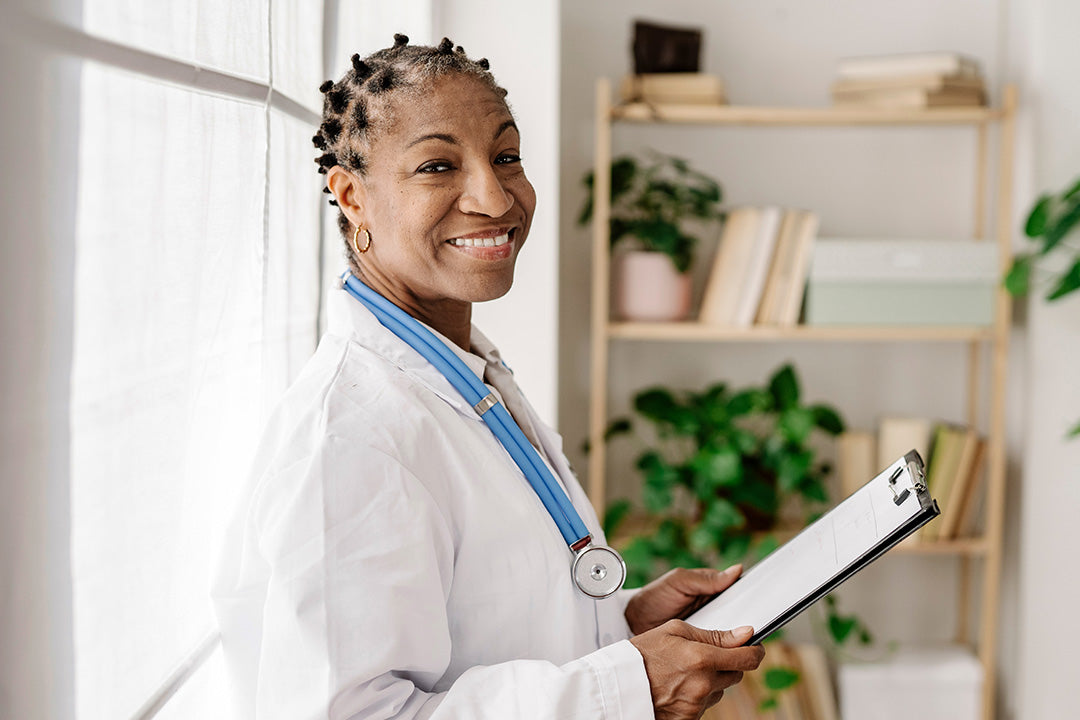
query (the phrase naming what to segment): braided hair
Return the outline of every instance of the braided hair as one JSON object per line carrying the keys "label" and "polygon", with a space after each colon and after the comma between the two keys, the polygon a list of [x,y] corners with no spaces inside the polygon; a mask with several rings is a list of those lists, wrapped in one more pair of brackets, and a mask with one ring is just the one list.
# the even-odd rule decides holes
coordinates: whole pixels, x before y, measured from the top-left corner
{"label": "braided hair", "polygon": [[[315,147],[324,152],[315,159],[320,174],[326,174],[329,168],[340,166],[362,176],[367,168],[367,152],[380,133],[393,124],[391,100],[405,96],[418,97],[432,80],[449,75],[463,75],[477,79],[504,100],[507,92],[496,83],[486,58],[475,60],[468,58],[463,48],[445,37],[437,46],[409,45],[409,37],[395,33],[393,46],[379,50],[363,58],[356,54],[351,57],[351,68],[336,82],[328,79],[319,87],[324,96],[322,122],[312,141]],[[346,258],[355,269],[359,261],[348,241],[351,223],[339,209],[338,224],[345,241]],[[330,188],[324,187],[322,192],[330,194]],[[333,198],[329,204],[338,205]]]}

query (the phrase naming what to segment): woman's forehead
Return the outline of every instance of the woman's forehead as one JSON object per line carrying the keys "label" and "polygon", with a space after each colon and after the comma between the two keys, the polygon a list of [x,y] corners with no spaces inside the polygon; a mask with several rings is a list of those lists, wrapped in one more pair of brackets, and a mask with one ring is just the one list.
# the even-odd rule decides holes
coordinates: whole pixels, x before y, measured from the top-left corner
{"label": "woman's forehead", "polygon": [[393,101],[393,118],[389,134],[410,143],[426,135],[474,133],[495,137],[507,131],[516,131],[516,126],[504,99],[481,81],[467,76],[454,75],[434,79],[408,92],[400,93]]}

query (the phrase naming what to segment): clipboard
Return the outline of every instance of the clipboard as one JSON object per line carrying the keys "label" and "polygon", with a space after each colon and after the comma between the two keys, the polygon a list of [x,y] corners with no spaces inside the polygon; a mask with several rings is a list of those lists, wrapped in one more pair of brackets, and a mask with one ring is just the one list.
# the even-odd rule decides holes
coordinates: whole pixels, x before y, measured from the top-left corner
{"label": "clipboard", "polygon": [[939,514],[940,510],[926,487],[923,461],[916,451],[912,450],[743,574],[735,583],[685,619],[688,623],[704,629],[728,629],[748,625],[755,629],[747,644],[759,643]]}

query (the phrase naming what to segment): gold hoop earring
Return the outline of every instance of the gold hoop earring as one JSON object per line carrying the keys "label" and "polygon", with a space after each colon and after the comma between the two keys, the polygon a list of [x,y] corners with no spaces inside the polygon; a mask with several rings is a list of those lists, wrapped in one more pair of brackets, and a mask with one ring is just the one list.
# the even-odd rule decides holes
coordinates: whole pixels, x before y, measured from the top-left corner
{"label": "gold hoop earring", "polygon": [[[359,226],[357,226],[352,237],[352,244],[354,251],[358,254],[366,253],[370,249],[372,240],[370,233],[367,229],[363,229]],[[362,231],[366,238],[366,242],[363,248],[359,247],[358,239],[359,235]]]}

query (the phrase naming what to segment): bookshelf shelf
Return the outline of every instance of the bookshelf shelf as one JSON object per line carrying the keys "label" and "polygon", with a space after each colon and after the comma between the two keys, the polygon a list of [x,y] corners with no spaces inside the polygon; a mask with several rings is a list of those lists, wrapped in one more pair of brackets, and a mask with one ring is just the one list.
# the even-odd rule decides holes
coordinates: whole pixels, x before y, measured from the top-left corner
{"label": "bookshelf shelf", "polygon": [[643,103],[631,103],[610,108],[610,120],[637,123],[669,123],[715,125],[826,126],[889,125],[975,125],[991,123],[1002,118],[1002,110],[986,107],[959,107],[916,109],[901,109],[834,106],[805,108],[797,107],[769,107],[726,105],[647,105]]}
{"label": "bookshelf shelf", "polygon": [[630,341],[748,342],[790,341],[841,342],[980,342],[992,339],[994,330],[989,327],[967,326],[797,326],[789,328],[754,326],[748,328],[716,326],[693,322],[663,323],[619,322],[606,325],[609,338]]}
{"label": "bookshelf shelf", "polygon": [[[911,556],[957,557],[959,582],[956,641],[976,644],[984,678],[982,712],[986,720],[994,717],[997,640],[1005,492],[1005,394],[1011,302],[1002,287],[995,291],[993,322],[991,326],[875,326],[720,327],[694,322],[666,323],[615,322],[610,319],[610,174],[598,171],[593,188],[593,221],[591,334],[588,484],[589,497],[602,516],[607,497],[605,432],[608,422],[609,355],[613,347],[630,342],[794,342],[955,342],[967,345],[967,425],[986,434],[984,534],[980,537],[900,545],[890,552]],[[1017,99],[1016,87],[1006,86],[1001,107],[964,107],[917,109],[892,109],[853,107],[781,107],[612,104],[610,81],[600,78],[596,88],[595,169],[611,165],[613,125],[619,124],[730,127],[927,127],[969,128],[976,136],[973,237],[993,239],[997,246],[998,270],[1003,274],[1011,262],[1013,144]],[[977,616],[972,610],[971,594],[980,594]],[[993,231],[985,226],[985,216],[993,215]],[[991,152],[990,133],[994,130],[998,141]],[[981,572],[971,569],[977,559]]]}

